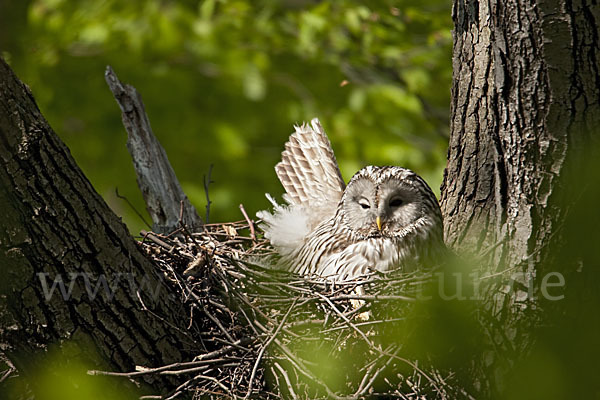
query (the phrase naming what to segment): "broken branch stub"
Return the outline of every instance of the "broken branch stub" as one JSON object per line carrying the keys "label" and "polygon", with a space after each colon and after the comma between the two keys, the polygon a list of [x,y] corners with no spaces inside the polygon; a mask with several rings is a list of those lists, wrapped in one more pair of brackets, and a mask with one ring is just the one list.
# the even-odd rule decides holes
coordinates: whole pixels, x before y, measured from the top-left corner
{"label": "broken branch stub", "polygon": [[170,232],[179,227],[180,222],[193,230],[202,230],[203,222],[183,191],[169,161],[164,149],[154,135],[142,101],[141,96],[133,86],[124,84],[120,81],[111,67],[107,66],[105,74],[105,79],[122,111],[122,121],[128,134],[127,147],[132,158],[137,177],[137,182],[145,201],[147,210],[153,221],[153,231],[160,233]]}

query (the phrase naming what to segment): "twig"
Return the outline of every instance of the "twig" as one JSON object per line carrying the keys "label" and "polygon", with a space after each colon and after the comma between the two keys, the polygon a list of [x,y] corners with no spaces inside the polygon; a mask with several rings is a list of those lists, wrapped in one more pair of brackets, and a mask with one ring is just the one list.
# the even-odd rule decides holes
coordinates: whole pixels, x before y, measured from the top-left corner
{"label": "twig", "polygon": [[147,210],[153,221],[153,231],[166,232],[173,230],[177,225],[177,209],[180,200],[185,202],[184,221],[194,229],[198,226],[202,226],[202,222],[196,211],[183,191],[164,149],[160,144],[153,132],[140,95],[134,87],[122,83],[109,65],[105,72],[105,79],[112,93],[122,112],[122,121],[127,133],[127,147],[131,155],[137,178],[138,185],[144,197]]}
{"label": "twig", "polygon": [[251,394],[253,386],[254,378],[260,362],[266,349],[273,341],[281,330],[291,311],[296,304],[296,300],[294,300],[275,331],[274,331],[272,335],[262,347],[258,355],[255,363],[253,367],[249,381],[249,385],[247,393],[244,399],[248,399]]}
{"label": "twig", "polygon": [[[357,323],[355,323],[355,326],[363,326],[380,324],[401,321],[406,320],[406,318],[392,318],[394,319],[378,320],[368,321]],[[347,326],[336,326],[338,327],[334,327],[319,331],[321,332],[319,333],[327,333],[343,329],[348,328]]]}
{"label": "twig", "polygon": [[[141,229],[140,234],[144,239],[148,239],[162,247],[167,250],[171,254],[176,249],[176,245],[170,245],[165,242],[159,238],[153,232],[149,232]],[[190,261],[194,259],[192,255],[188,253],[183,251],[178,251],[178,255],[187,259]]]}
{"label": "twig", "polygon": [[254,223],[249,217],[243,205],[240,202],[239,207],[248,224],[250,232],[250,236],[253,241],[256,241],[256,236],[254,227]]}
{"label": "twig", "polygon": [[150,225],[143,216],[133,205],[129,200],[128,198],[119,194],[118,189],[119,188],[115,187],[115,194],[117,198],[125,201],[131,209],[142,221],[148,228],[148,229],[152,229],[151,223]]}
{"label": "twig", "polygon": [[[388,359],[372,376],[368,383],[363,387],[363,381],[354,395],[354,396],[358,398],[366,394],[369,389],[373,384],[378,375],[388,366],[397,354],[401,349],[397,348]],[[365,375],[365,379],[368,375],[369,371]],[[373,363],[373,368],[375,365]]]}
{"label": "twig", "polygon": [[353,329],[362,336],[366,343],[375,350],[381,351],[376,348],[372,341],[368,339],[364,332],[363,332],[344,315],[332,302],[329,298],[320,293],[316,293],[319,297],[326,301],[335,312]]}
{"label": "twig", "polygon": [[227,347],[222,348],[209,353],[202,354],[196,357],[199,360],[208,359],[214,357],[222,356],[222,355],[226,354],[236,346],[244,345],[253,341],[251,338],[244,338],[246,339],[241,339],[237,340],[233,343]]}
{"label": "twig", "polygon": [[174,246],[168,244],[157,237],[153,232],[150,232],[143,230],[140,231],[141,236],[145,239],[147,238],[169,251],[173,250]]}
{"label": "twig", "polygon": [[131,378],[144,375],[157,374],[175,374],[184,372],[186,369],[179,370],[179,368],[205,366],[208,364],[214,363],[214,360],[200,360],[196,361],[175,363],[160,367],[154,368],[141,368],[137,371],[127,372],[119,372],[96,370],[88,370],[86,374],[94,376],[100,375],[104,376],[127,377]]}
{"label": "twig", "polygon": [[404,358],[400,357],[396,355],[391,355],[376,347],[371,340],[369,340],[365,334],[359,329],[326,297],[320,293],[315,293],[320,297],[324,299],[332,308],[350,327],[360,334],[367,344],[374,350],[390,356],[406,363],[422,374],[435,388],[439,390],[439,388],[433,379],[427,375],[424,371],[420,370],[415,364]]}
{"label": "twig", "polygon": [[[178,224],[186,236],[191,239],[191,241],[195,244],[200,248],[200,244],[197,242],[196,237],[195,237],[188,231],[187,227],[183,218],[184,208],[184,203],[182,200],[180,203],[180,211]],[[204,226],[202,226],[202,230],[204,231],[205,230]]]}
{"label": "twig", "polygon": [[231,343],[235,342],[235,340],[230,334],[223,326],[221,322],[215,317],[205,308],[204,311],[208,318],[212,320],[222,332],[225,336]]}
{"label": "twig", "polygon": [[[330,398],[332,398],[340,400],[344,398],[337,395],[323,382],[311,373],[301,360],[292,353],[288,347],[275,338],[273,342],[281,349],[288,359],[288,360],[296,369],[299,372],[319,385],[324,388]],[[269,331],[256,320],[256,325],[260,328],[265,331]]]}
{"label": "twig", "polygon": [[14,365],[10,359],[2,352],[0,352],[0,361],[6,364],[7,368],[2,374],[0,378],[0,383],[4,382],[13,372],[17,371],[16,367]]}
{"label": "twig", "polygon": [[196,381],[202,379],[208,380],[213,382],[228,394],[232,398],[237,399],[240,397],[231,392],[231,389],[226,386],[220,381],[214,377],[203,375],[197,375],[193,380],[187,381],[182,385],[176,389],[178,391],[164,400],[171,400],[180,394],[181,394],[183,389],[193,381]]}
{"label": "twig", "polygon": [[339,295],[331,297],[330,300],[334,301],[345,300],[349,300],[353,299],[360,300],[380,301],[385,300],[401,300],[410,302],[414,302],[417,299],[410,297],[398,295],[355,295],[351,294],[349,295]]}
{"label": "twig", "polygon": [[275,362],[274,365],[280,372],[282,375],[286,383],[291,396],[293,399],[297,399],[298,397],[295,392],[291,383],[289,377],[287,373],[283,367],[281,367],[279,363]]}
{"label": "twig", "polygon": [[207,203],[206,206],[206,210],[205,221],[208,225],[209,221],[209,217],[211,201],[209,195],[209,186],[211,183],[215,183],[211,180],[212,168],[213,170],[213,164],[210,164],[207,176],[205,174],[203,177],[203,181],[205,194]]}

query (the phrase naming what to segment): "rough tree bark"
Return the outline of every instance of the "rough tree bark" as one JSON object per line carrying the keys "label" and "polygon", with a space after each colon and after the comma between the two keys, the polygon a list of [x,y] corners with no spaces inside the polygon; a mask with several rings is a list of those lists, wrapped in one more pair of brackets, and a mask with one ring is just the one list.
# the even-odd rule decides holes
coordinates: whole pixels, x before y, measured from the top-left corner
{"label": "rough tree bark", "polygon": [[596,3],[553,1],[466,2],[458,0],[454,5],[454,38],[451,134],[442,200],[449,243],[483,248],[504,241],[494,251],[494,263],[514,265],[528,259],[529,265],[535,265],[545,258],[547,245],[556,225],[564,218],[564,211],[553,204],[552,196],[568,155],[581,150],[581,145],[595,128],[600,117],[600,77],[598,70],[600,59],[598,28],[600,13]]}
{"label": "rough tree bark", "polygon": [[[189,359],[194,356],[194,328],[189,328],[179,303],[171,298],[169,290],[151,264],[140,251],[124,224],[109,208],[74,162],[67,148],[45,121],[27,87],[18,80],[5,62],[0,60],[0,207],[3,213],[0,235],[0,266],[2,273],[0,300],[0,347],[25,377],[35,369],[34,359],[41,358],[52,343],[82,344],[79,355],[91,368],[115,368],[121,370],[132,370],[136,365],[153,366]],[[67,288],[73,283],[72,293],[67,300],[58,287],[48,296],[54,281],[62,278]],[[156,388],[166,389],[169,380],[152,382]],[[113,295],[103,285],[103,279],[111,287]],[[90,343],[100,356],[96,357],[90,349]]]}
{"label": "rough tree bark", "polygon": [[[490,304],[492,314],[500,327],[494,346],[504,350],[504,373],[531,344],[531,326],[519,325],[527,314],[527,322],[534,322],[529,312],[540,304],[532,301],[531,288],[536,292],[543,274],[557,266],[553,260],[564,239],[562,229],[570,202],[582,194],[580,188],[566,186],[568,166],[578,161],[595,135],[600,118],[600,9],[596,1],[543,0],[475,1],[455,0],[453,7],[454,33],[451,132],[441,203],[445,218],[447,242],[455,247],[485,255],[484,274],[506,271],[504,283],[512,278],[515,289]],[[577,266],[574,262],[559,266],[562,275],[573,274]],[[497,370],[485,374],[491,379],[502,374]],[[489,382],[492,387],[502,387],[501,382]],[[499,368],[499,363],[493,363],[493,368]]]}

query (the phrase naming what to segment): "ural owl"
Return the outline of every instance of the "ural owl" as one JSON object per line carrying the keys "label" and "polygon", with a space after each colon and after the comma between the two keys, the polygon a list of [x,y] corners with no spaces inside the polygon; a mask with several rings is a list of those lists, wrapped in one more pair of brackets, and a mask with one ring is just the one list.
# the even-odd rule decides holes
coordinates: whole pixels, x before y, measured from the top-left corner
{"label": "ural owl", "polygon": [[275,168],[278,177],[285,189],[284,200],[289,204],[280,206],[267,194],[274,207],[274,212],[261,211],[256,214],[262,219],[265,236],[271,242],[291,271],[304,275],[315,276],[337,281],[353,279],[375,270],[384,272],[397,268],[409,269],[421,265],[427,266],[444,247],[442,217],[435,195],[423,179],[409,169],[392,166],[367,166],[357,172],[345,186],[330,143],[317,118],[296,128],[285,146],[281,161]]}

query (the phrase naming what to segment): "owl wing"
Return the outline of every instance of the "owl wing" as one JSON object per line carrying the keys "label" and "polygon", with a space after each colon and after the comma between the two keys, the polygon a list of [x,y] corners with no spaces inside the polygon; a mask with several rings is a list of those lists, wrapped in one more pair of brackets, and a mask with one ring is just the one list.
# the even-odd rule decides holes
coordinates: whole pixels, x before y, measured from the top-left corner
{"label": "owl wing", "polygon": [[287,192],[284,197],[289,204],[303,206],[308,209],[335,210],[345,189],[345,185],[329,140],[326,135],[318,119],[314,118],[309,125],[305,123],[295,127],[295,131],[290,137],[282,154],[282,161],[276,165],[275,169],[278,177]]}
{"label": "owl wing", "polygon": [[295,128],[295,132],[291,135],[282,154],[282,161],[275,166],[276,173],[286,192],[284,198],[288,205],[278,205],[271,196],[267,195],[274,208],[272,212],[265,210],[257,212],[257,216],[263,221],[261,225],[266,237],[278,250],[283,256],[290,257],[303,246],[307,237],[319,224],[332,218],[337,208],[345,187],[338,165],[329,141],[318,119],[311,120],[311,125],[305,124]]}

